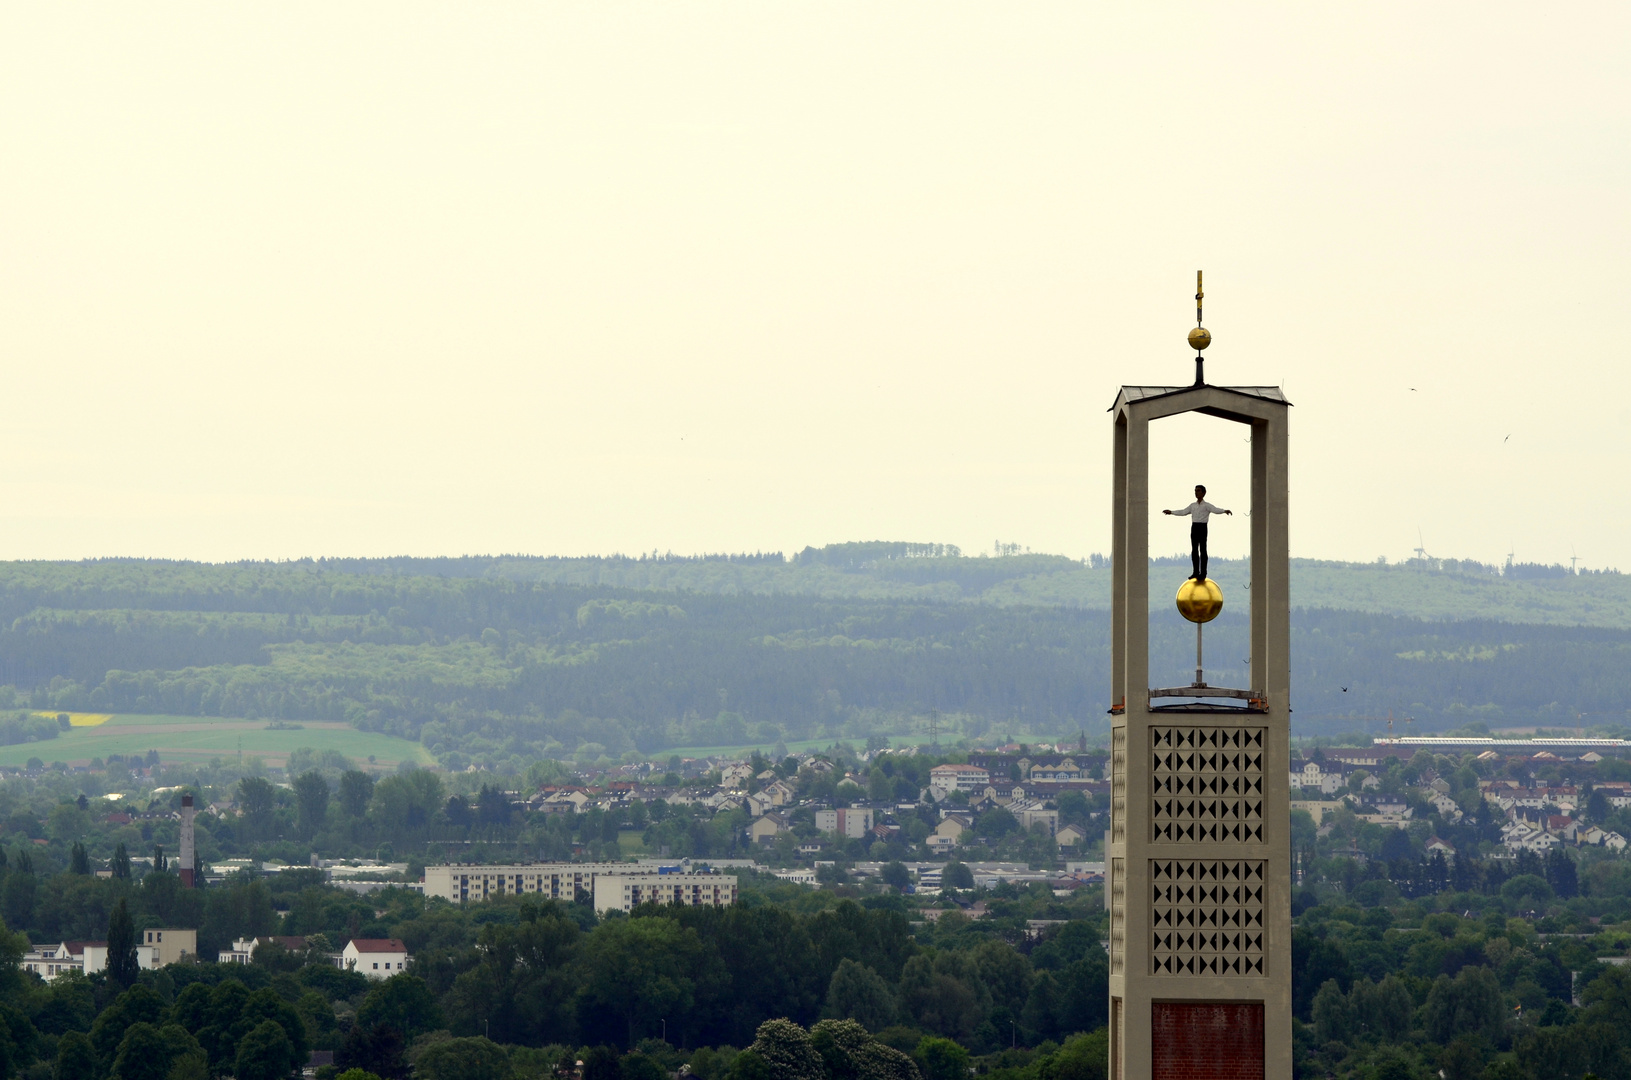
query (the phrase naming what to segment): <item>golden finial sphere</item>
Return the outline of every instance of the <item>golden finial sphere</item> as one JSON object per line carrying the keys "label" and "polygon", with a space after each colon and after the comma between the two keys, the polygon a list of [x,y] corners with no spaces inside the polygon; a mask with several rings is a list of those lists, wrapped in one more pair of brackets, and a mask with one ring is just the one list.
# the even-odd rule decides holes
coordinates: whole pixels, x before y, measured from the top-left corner
{"label": "golden finial sphere", "polygon": [[1188,332],[1188,342],[1190,346],[1198,351],[1205,350],[1211,341],[1211,335],[1205,328],[1197,327]]}
{"label": "golden finial sphere", "polygon": [[1214,580],[1197,581],[1192,578],[1185,580],[1177,591],[1176,602],[1179,613],[1188,621],[1196,623],[1205,623],[1215,618],[1223,609],[1223,596],[1220,588]]}

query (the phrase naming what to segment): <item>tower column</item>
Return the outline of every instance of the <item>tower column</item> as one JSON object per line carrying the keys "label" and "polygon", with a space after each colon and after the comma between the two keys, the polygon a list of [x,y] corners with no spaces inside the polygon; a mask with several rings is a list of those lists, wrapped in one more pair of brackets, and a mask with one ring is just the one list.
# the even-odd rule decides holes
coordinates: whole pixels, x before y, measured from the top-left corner
{"label": "tower column", "polygon": [[[1277,387],[1221,387],[1202,384],[1189,387],[1123,387],[1114,407],[1111,826],[1106,838],[1107,903],[1110,909],[1110,1074],[1113,1080],[1218,1080],[1291,1075],[1289,744],[1289,575],[1286,428],[1289,406]],[[1151,687],[1149,665],[1149,450],[1151,421],[1190,412],[1249,426],[1252,434],[1250,674],[1245,687]]]}

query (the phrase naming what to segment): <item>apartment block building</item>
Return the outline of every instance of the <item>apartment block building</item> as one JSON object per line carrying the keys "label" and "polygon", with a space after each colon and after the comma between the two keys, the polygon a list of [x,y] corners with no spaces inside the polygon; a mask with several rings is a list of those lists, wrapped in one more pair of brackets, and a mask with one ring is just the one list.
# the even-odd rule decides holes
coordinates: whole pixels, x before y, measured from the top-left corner
{"label": "apartment block building", "polygon": [[947,764],[933,767],[930,771],[930,789],[938,796],[957,790],[968,792],[975,792],[983,789],[990,781],[989,772],[985,769],[963,764]]}
{"label": "apartment block building", "polygon": [[531,895],[571,902],[581,897],[592,898],[595,877],[607,873],[629,873],[632,868],[630,863],[547,863],[543,864],[451,864],[427,866],[423,886],[426,897],[440,897],[456,903],[486,900],[502,895]]}
{"label": "apartment block building", "polygon": [[733,906],[737,899],[737,878],[714,874],[658,873],[626,873],[604,873],[596,876],[593,886],[595,911],[600,914],[610,911],[628,912],[640,904],[680,904],[690,906]]}
{"label": "apartment block building", "polygon": [[818,830],[828,833],[833,833],[849,838],[860,838],[865,836],[873,829],[874,819],[874,810],[865,808],[842,808],[827,810],[818,810],[815,814],[815,824]]}

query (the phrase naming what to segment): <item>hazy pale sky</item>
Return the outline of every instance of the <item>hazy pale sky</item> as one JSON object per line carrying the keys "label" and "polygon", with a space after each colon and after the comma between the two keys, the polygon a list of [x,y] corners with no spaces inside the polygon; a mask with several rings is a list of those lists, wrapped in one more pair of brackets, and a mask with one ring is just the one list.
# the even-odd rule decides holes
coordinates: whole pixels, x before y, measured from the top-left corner
{"label": "hazy pale sky", "polygon": [[[213,559],[323,555],[783,550],[855,538],[936,541],[987,550],[996,539],[1074,555],[1108,550],[1109,406],[1120,383],[1187,383],[1195,269],[1206,270],[1210,381],[1283,385],[1293,403],[1293,552],[1331,559],[1405,558],[1421,533],[1432,555],[1631,566],[1631,348],[1626,297],[1631,294],[1631,8],[1622,3],[1116,4],[801,3],[349,4],[7,4],[0,8],[0,349],[8,406],[0,433],[0,557],[163,556]],[[1246,504],[1244,431],[1212,420],[1159,428],[1158,501],[1181,507],[1198,479],[1223,507]],[[1245,519],[1215,529],[1220,554],[1240,550]],[[1185,548],[1183,526],[1159,520],[1156,550]]]}

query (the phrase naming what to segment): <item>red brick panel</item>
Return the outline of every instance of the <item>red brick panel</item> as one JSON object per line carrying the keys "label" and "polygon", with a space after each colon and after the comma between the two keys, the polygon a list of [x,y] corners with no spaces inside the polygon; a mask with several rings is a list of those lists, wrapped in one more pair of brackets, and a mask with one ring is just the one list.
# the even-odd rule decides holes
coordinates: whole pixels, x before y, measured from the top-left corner
{"label": "red brick panel", "polygon": [[1152,1003],[1152,1080],[1265,1080],[1264,1039],[1264,1006],[1260,1003],[1158,1003]]}

